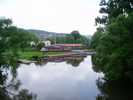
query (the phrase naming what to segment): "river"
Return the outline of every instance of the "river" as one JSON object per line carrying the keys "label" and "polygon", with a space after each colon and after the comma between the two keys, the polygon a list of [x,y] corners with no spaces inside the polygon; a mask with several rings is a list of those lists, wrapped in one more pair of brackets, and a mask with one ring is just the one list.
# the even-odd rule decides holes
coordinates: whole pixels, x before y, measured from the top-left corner
{"label": "river", "polygon": [[[17,70],[16,71],[15,77],[11,77],[12,73],[8,72],[8,77],[6,83],[7,84],[12,84],[7,87],[8,94],[10,98],[13,98],[13,100],[128,100],[130,99],[127,99],[129,95],[126,95],[124,99],[121,95],[121,90],[124,94],[124,90],[120,87],[117,88],[119,89],[113,89],[117,87],[111,87],[105,84],[101,84],[104,82],[100,79],[104,76],[103,75],[102,73],[97,73],[93,71],[92,66],[91,56],[87,56],[81,60],[72,59],[68,61],[58,62],[50,62],[38,64],[30,63],[32,64],[20,64]],[[116,91],[116,93],[119,92],[115,90],[120,90],[118,95],[116,95],[117,99],[114,99],[115,94],[111,93]],[[108,86],[107,92],[106,94],[106,89],[104,92],[104,85]],[[111,99],[109,97],[111,94]]]}

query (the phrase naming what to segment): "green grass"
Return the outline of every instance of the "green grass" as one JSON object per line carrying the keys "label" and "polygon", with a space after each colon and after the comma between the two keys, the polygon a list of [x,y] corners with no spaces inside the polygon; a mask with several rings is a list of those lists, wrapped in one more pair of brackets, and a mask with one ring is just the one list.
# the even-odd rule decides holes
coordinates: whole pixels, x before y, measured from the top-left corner
{"label": "green grass", "polygon": [[46,56],[52,56],[63,55],[65,53],[63,52],[47,52],[33,51],[26,51],[22,52],[19,52],[20,58],[21,59],[25,59],[29,60],[32,59],[33,56],[41,57]]}
{"label": "green grass", "polygon": [[38,51],[26,51],[22,52],[19,52],[20,58],[23,59],[30,59],[34,56],[42,57],[43,55],[43,53]]}

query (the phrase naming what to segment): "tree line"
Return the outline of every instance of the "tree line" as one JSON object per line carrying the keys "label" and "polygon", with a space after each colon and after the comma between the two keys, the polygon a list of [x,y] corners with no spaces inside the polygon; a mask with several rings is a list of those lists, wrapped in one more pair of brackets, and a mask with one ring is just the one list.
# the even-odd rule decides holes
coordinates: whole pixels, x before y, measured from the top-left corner
{"label": "tree line", "polygon": [[30,42],[34,40],[34,41],[37,40],[37,36],[36,35],[25,30],[12,25],[12,20],[10,19],[5,18],[1,18],[0,21],[0,67],[3,66],[7,66],[15,62],[16,60],[17,62],[18,56],[19,58],[18,51],[23,50],[28,47],[30,46]]}
{"label": "tree line", "polygon": [[67,34],[63,36],[57,36],[49,38],[47,38],[51,41],[53,42],[51,43],[55,43],[56,40],[56,43],[61,44],[82,44],[89,48],[90,44],[90,37],[92,36],[88,37],[90,36],[85,36],[81,35],[79,31],[75,30],[73,31],[69,34]]}
{"label": "tree line", "polygon": [[95,20],[98,27],[96,32],[95,33],[92,38],[91,44],[91,48],[92,48],[96,51],[96,55],[93,58],[93,60],[98,70],[99,71],[103,72],[105,75],[105,79],[110,80],[118,80],[120,79],[129,80],[133,81],[133,0],[101,0],[100,5],[101,7],[99,12],[102,14],[102,17],[97,17]]}

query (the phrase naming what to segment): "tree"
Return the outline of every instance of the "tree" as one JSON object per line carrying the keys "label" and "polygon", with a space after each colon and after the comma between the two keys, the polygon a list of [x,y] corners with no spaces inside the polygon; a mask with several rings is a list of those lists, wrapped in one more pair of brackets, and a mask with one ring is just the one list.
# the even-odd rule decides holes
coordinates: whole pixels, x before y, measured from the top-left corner
{"label": "tree", "polygon": [[100,91],[100,93],[96,96],[96,100],[132,100],[132,95],[133,89],[132,84],[126,81],[119,80],[115,81],[106,81],[106,82],[100,79],[99,79],[97,80],[96,81],[97,87]]}
{"label": "tree", "polygon": [[30,46],[30,42],[37,39],[35,35],[26,31],[26,30],[21,29],[14,26],[12,26],[12,20],[8,19],[7,19],[3,18],[5,19],[0,19],[0,55],[1,59],[0,61],[0,65],[7,64],[12,63],[10,62],[16,61],[18,55],[17,51],[21,50],[29,46]]}
{"label": "tree", "polygon": [[81,36],[79,32],[80,31],[75,30],[71,32],[72,37],[74,38],[74,42],[77,43],[78,42],[78,38],[79,40]]}
{"label": "tree", "polygon": [[131,0],[109,0],[106,2],[105,0],[101,0],[100,6],[101,4],[102,8],[100,10],[101,13],[107,14],[106,17],[107,17],[106,20],[102,21],[100,18],[97,20],[97,24],[104,24],[103,30],[101,31],[97,30],[97,31],[92,38],[92,44],[91,44],[93,48],[97,52],[95,56],[93,58],[95,64],[99,67],[98,69],[104,73],[107,80],[117,80],[122,79],[127,80],[131,80],[133,81],[133,57],[133,53],[132,55],[133,49],[132,47],[133,43],[133,27],[132,29],[133,23],[133,1]]}
{"label": "tree", "polygon": [[45,44],[43,42],[39,42],[37,45],[37,49],[40,50],[44,47],[45,47]]}
{"label": "tree", "polygon": [[98,27],[100,28],[97,28],[97,32],[95,32],[95,33],[91,39],[91,48],[95,49],[98,45],[100,41],[101,36],[103,35],[104,29],[102,27]]}
{"label": "tree", "polygon": [[99,12],[104,15],[101,17],[97,17],[95,21],[96,21],[96,24],[107,24],[111,23],[112,19],[113,20],[120,15],[127,15],[133,11],[133,1],[131,0],[101,0],[100,4],[101,8]]}

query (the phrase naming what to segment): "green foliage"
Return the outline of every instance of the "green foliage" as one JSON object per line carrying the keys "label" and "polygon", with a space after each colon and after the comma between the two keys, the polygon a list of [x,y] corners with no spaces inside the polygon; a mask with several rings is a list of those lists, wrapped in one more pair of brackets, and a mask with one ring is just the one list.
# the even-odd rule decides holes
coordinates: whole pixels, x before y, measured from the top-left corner
{"label": "green foliage", "polygon": [[112,21],[114,19],[120,15],[128,15],[129,12],[130,14],[133,10],[133,0],[101,0],[100,5],[101,6],[102,6],[99,12],[105,15],[101,16],[103,17],[97,17],[95,20],[97,25],[98,24],[110,24]]}
{"label": "green foliage", "polygon": [[43,53],[39,51],[35,51],[31,50],[33,51],[25,51],[21,52],[20,50],[19,55],[22,60],[23,59],[31,60],[33,56],[42,57],[43,57]]}
{"label": "green foliage", "polygon": [[16,61],[18,55],[17,51],[19,50],[23,50],[25,48],[30,46],[30,42],[34,40],[37,40],[36,36],[33,34],[26,31],[27,30],[20,29],[14,26],[12,26],[12,21],[9,19],[0,19],[0,56],[1,58],[0,63],[1,65],[6,64],[7,64],[11,61]]}
{"label": "green foliage", "polygon": [[20,50],[19,55],[19,56],[21,59],[25,59],[30,60],[34,57],[37,56],[35,57],[41,58],[39,57],[50,56],[55,56],[64,55],[65,52],[47,52],[35,51],[31,50],[33,51],[25,51],[21,52]]}
{"label": "green foliage", "polygon": [[36,47],[37,47],[38,50],[42,50],[40,49],[42,48],[46,45],[42,42],[38,43]]}
{"label": "green foliage", "polygon": [[[97,31],[92,38],[91,47],[96,50],[96,54],[93,58],[94,62],[97,66],[99,70],[100,71],[104,72],[105,76],[105,78],[109,80],[128,79],[133,80],[133,46],[133,22],[133,15],[132,11],[133,9],[131,5],[133,4],[130,0],[128,4],[126,0],[109,0],[109,1],[105,3],[106,7],[108,10],[107,17],[108,17],[106,21],[105,26],[102,31],[97,30]],[[101,24],[100,22],[97,23]],[[129,4],[130,2],[130,6]]]}
{"label": "green foliage", "polygon": [[89,49],[90,45],[90,41],[91,43],[90,39],[91,40],[90,38],[92,37],[87,36],[89,37],[85,36],[81,36],[81,38],[79,42],[80,43],[84,45],[85,47]]}
{"label": "green foliage", "polygon": [[[72,32],[70,33],[72,34],[67,34],[64,36],[57,36],[56,39],[56,43],[63,44],[67,43],[65,44],[69,43],[67,44],[71,43],[69,44],[78,43],[85,45],[87,47],[91,46],[90,45],[90,37],[88,36],[89,37],[81,35],[80,34],[78,31],[74,31]],[[55,40],[55,37],[49,39],[50,41]]]}
{"label": "green foliage", "polygon": [[72,38],[73,36],[74,42],[75,43],[79,41],[77,40],[79,40],[81,36],[79,32],[75,30],[76,31],[72,31],[71,34]]}
{"label": "green foliage", "polygon": [[72,35],[71,34],[68,34],[67,36],[66,34],[65,43],[74,43],[74,39]]}
{"label": "green foliage", "polygon": [[97,28],[97,32],[95,32],[95,33],[91,39],[91,48],[95,49],[96,48],[100,41],[100,39],[103,34],[102,31],[103,33],[103,28]]}

